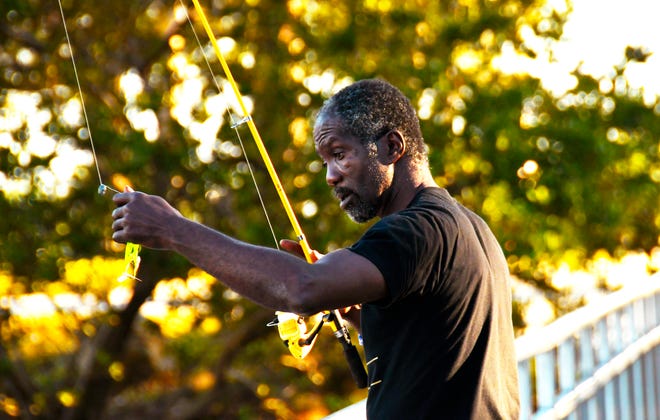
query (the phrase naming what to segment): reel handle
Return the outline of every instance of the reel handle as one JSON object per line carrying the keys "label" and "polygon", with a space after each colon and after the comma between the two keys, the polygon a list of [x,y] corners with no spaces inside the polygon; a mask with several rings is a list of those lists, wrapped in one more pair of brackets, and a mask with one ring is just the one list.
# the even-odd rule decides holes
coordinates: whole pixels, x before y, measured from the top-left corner
{"label": "reel handle", "polygon": [[355,345],[349,343],[342,339],[341,342],[342,342],[343,352],[348,363],[351,374],[358,388],[362,389],[368,387],[368,377],[357,349]]}
{"label": "reel handle", "polygon": [[368,376],[357,349],[355,345],[352,344],[349,333],[338,310],[334,310],[327,313],[326,316],[331,323],[334,334],[340,342],[343,348],[343,352],[348,363],[351,374],[358,388],[366,388],[368,385]]}

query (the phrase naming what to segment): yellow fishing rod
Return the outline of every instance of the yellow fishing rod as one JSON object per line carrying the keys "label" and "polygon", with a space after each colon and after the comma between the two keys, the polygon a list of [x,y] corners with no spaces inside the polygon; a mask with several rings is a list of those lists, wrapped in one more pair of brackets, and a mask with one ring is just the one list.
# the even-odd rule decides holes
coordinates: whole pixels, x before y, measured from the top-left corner
{"label": "yellow fishing rod", "polygon": [[[338,310],[324,311],[323,315],[309,333],[302,317],[297,315],[280,312],[276,312],[277,318],[268,325],[277,325],[280,336],[291,353],[298,358],[303,358],[308,354],[322,326],[327,321],[330,325],[334,334],[341,343],[353,376],[359,387],[364,388],[367,384],[367,376],[356,348],[351,342],[350,336]],[[240,107],[243,117],[236,125],[247,124],[282,204],[296,235],[296,239],[301,247],[305,257],[308,263],[313,263],[312,250],[302,230],[263,142],[259,133],[246,107],[234,78],[220,49],[205,13],[198,0],[192,0],[196,11],[210,41]]]}
{"label": "yellow fishing rod", "polygon": [[209,38],[215,53],[220,62],[224,72],[237,100],[243,114],[243,118],[239,123],[245,123],[248,127],[270,176],[282,204],[304,253],[306,259],[309,263],[313,262],[311,255],[312,251],[304,235],[290,203],[288,199],[275,169],[259,133],[249,113],[233,76],[217,42],[206,16],[198,0],[193,0],[194,5],[203,26]]}

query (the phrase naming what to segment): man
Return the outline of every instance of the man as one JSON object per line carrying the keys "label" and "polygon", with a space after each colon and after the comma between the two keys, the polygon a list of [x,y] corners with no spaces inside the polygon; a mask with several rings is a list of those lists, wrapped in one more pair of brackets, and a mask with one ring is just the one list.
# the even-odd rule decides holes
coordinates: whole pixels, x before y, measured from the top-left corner
{"label": "man", "polygon": [[[518,418],[517,368],[514,355],[509,276],[503,252],[486,224],[477,216],[456,202],[445,190],[437,186],[430,171],[426,149],[415,110],[400,91],[382,80],[365,80],[352,84],[329,99],[320,110],[314,129],[315,148],[326,166],[326,179],[347,215],[359,223],[377,217],[381,218],[354,246],[329,253],[312,265],[285,252],[245,243],[184,218],[161,198],[136,192],[119,193],[113,198],[118,207],[113,213],[113,240],[137,242],[149,247],[176,251],[247,298],[272,309],[306,315],[361,304],[360,325],[365,347],[369,380],[367,416],[374,419],[419,419],[432,418],[463,419]],[[282,243],[287,250],[296,250],[290,241]]]}

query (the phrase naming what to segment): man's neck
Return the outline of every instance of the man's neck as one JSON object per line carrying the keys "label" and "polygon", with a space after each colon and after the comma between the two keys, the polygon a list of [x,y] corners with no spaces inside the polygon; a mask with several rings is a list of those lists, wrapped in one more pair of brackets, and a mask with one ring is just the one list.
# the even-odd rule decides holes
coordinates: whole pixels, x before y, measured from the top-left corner
{"label": "man's neck", "polygon": [[426,188],[433,187],[438,187],[430,171],[427,166],[426,168],[408,168],[401,173],[396,174],[390,190],[386,192],[386,203],[379,215],[381,218],[388,215],[402,210],[406,208],[418,193],[420,191]]}

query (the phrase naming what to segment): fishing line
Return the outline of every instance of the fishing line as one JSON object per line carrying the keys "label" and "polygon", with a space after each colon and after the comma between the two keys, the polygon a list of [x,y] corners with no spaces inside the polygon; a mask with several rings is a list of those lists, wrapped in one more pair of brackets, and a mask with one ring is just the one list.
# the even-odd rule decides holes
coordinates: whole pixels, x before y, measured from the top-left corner
{"label": "fishing line", "polygon": [[[85,103],[72,46],[61,0],[57,0],[62,20],[67,43],[77,87],[86,127],[90,142],[93,159],[99,182],[99,186],[97,191],[99,195],[104,195],[107,190],[119,193],[119,191],[103,183],[102,177],[93,138]],[[140,261],[139,253],[141,249],[140,245],[128,242],[125,249],[125,255],[124,259],[126,264],[124,272],[119,279],[120,281],[129,278],[141,281],[136,275],[139,267]]]}
{"label": "fishing line", "polygon": [[249,172],[256,190],[257,195],[268,225],[275,244],[276,249],[280,249],[279,244],[263,198],[259,187],[251,164],[245,149],[244,143],[240,134],[239,127],[252,118],[248,115],[238,121],[235,120],[229,104],[228,96],[218,81],[214,73],[210,62],[192,21],[188,13],[187,8],[183,2],[183,0],[179,0],[195,39],[200,49],[200,51],[208,68],[211,77],[219,93],[225,97],[225,105],[231,127],[235,132]]}
{"label": "fishing line", "polygon": [[77,86],[81,104],[86,127],[90,142],[93,159],[98,177],[99,183],[98,193],[102,195],[108,190],[120,192],[104,184],[102,178],[100,168],[98,161],[93,138],[87,113],[82,90],[77,69],[77,67],[66,21],[61,0],[58,0],[59,9],[62,18],[63,26],[73,69],[75,79]]}

